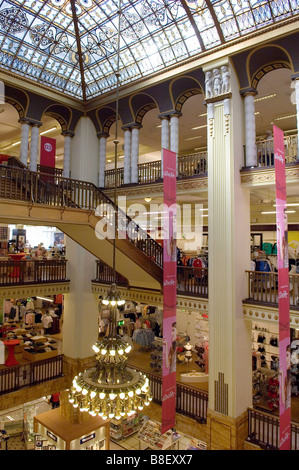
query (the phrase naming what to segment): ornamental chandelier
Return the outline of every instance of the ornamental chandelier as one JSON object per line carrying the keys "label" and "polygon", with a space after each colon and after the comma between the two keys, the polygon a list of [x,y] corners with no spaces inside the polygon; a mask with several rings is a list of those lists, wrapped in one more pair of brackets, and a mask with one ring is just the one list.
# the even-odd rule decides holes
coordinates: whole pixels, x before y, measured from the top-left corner
{"label": "ornamental chandelier", "polygon": [[81,411],[87,411],[93,416],[99,415],[104,419],[110,418],[120,419],[125,416],[129,416],[135,412],[149,405],[152,399],[150,392],[149,381],[145,375],[131,368],[127,367],[128,354],[132,348],[130,339],[116,334],[116,313],[117,307],[110,307],[110,320],[111,334],[96,342],[93,347],[96,354],[96,366],[81,373],[74,378],[72,387],[69,396],[70,403]]}
{"label": "ornamental chandelier", "polygon": [[[116,285],[116,271],[115,267],[116,249],[116,227],[113,241],[113,277],[114,281],[102,302],[104,306],[109,306],[110,312],[108,335],[94,344],[93,349],[96,355],[96,366],[80,373],[74,378],[69,394],[69,402],[81,411],[89,412],[93,416],[99,415],[103,419],[111,418],[119,419],[131,415],[149,405],[152,399],[150,391],[149,380],[145,375],[127,366],[128,355],[132,348],[132,340],[128,337],[123,337],[117,334],[117,308],[125,303]],[[116,205],[116,189],[117,183],[116,178],[117,164],[118,128],[119,84],[119,60],[120,26],[121,9],[119,4],[119,10],[118,47],[116,80],[117,78],[116,97],[116,127],[114,145],[115,143],[115,170],[114,193],[114,202]]]}

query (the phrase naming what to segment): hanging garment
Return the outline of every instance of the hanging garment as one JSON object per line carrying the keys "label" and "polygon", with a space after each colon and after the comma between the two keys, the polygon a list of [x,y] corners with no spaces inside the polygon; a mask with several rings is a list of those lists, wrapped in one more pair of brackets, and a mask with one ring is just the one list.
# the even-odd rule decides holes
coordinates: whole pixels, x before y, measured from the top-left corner
{"label": "hanging garment", "polygon": [[272,249],[273,249],[272,243],[266,242],[265,241],[262,245],[262,250],[267,254],[271,254],[273,253]]}

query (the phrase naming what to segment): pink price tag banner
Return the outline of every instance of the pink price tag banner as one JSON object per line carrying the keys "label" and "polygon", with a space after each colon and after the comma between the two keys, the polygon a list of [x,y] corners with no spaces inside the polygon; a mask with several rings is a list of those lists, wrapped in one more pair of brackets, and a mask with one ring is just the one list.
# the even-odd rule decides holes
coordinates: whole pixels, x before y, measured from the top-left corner
{"label": "pink price tag banner", "polygon": [[162,424],[161,433],[163,434],[175,426],[176,392],[176,340],[177,336],[176,321],[177,285],[176,232],[176,154],[168,150],[162,149],[163,167],[163,188],[164,194],[163,239],[163,359],[162,382]]}
{"label": "pink price tag banner", "polygon": [[290,370],[291,366],[290,355],[290,323],[289,300],[289,272],[288,249],[288,226],[286,209],[287,203],[285,165],[284,138],[284,134],[282,130],[273,125],[275,165],[276,201],[277,250],[278,282],[279,333],[279,407],[280,425],[279,450],[290,450],[291,446],[291,389]]}

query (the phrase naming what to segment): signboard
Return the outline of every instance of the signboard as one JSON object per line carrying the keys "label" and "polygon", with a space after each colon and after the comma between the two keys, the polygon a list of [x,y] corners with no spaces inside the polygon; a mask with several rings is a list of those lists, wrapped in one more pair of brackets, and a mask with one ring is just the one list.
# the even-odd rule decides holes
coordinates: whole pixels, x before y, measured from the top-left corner
{"label": "signboard", "polygon": [[275,166],[276,196],[276,215],[277,237],[278,288],[279,328],[279,407],[280,425],[279,450],[290,450],[291,442],[291,390],[290,369],[291,365],[290,356],[290,323],[289,300],[289,272],[288,249],[288,226],[286,209],[287,205],[285,165],[284,138],[283,131],[277,127],[273,125],[274,144]]}
{"label": "signboard", "polygon": [[163,155],[163,188],[164,192],[163,239],[163,365],[162,388],[162,424],[161,433],[163,434],[173,427],[175,423],[176,391],[176,342],[177,332],[176,328],[177,278],[176,243],[176,154],[168,150],[162,149]]}
{"label": "signboard", "polygon": [[56,144],[56,140],[52,138],[41,136],[41,142],[40,161],[40,165],[49,167],[54,168],[55,168],[55,164]]}

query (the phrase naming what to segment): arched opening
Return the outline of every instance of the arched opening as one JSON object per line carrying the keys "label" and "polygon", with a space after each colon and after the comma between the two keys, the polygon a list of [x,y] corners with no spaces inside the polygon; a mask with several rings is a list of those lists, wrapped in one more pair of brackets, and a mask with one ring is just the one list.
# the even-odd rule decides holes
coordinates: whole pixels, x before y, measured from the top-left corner
{"label": "arched opening", "polygon": [[5,156],[12,156],[18,159],[20,154],[21,132],[21,124],[18,122],[20,117],[18,111],[12,104],[6,102],[0,105],[0,137],[1,143],[0,147],[1,161],[5,161]]}

